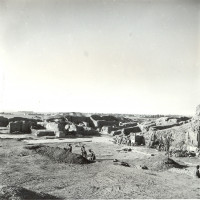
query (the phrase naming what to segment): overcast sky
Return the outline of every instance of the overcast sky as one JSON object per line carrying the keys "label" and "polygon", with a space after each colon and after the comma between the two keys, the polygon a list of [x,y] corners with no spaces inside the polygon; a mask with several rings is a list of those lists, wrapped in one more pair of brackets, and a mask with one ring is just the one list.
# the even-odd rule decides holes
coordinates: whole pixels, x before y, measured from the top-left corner
{"label": "overcast sky", "polygon": [[0,111],[14,110],[53,111],[66,112],[70,111],[85,112],[164,114],[173,114],[194,115],[196,106],[200,103],[200,0],[114,0],[30,0],[0,0]]}

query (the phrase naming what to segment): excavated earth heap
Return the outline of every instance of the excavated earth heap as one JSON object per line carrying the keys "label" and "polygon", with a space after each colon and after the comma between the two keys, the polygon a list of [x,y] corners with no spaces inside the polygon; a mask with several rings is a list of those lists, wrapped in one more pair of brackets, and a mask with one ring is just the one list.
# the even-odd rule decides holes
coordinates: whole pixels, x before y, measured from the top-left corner
{"label": "excavated earth heap", "polygon": [[37,145],[33,145],[35,146],[27,146],[24,148],[36,151],[36,153],[41,154],[39,155],[45,156],[55,161],[60,163],[62,162],[72,164],[87,164],[91,163],[90,161],[85,158],[81,155],[73,153],[70,152],[58,147],[53,147]]}

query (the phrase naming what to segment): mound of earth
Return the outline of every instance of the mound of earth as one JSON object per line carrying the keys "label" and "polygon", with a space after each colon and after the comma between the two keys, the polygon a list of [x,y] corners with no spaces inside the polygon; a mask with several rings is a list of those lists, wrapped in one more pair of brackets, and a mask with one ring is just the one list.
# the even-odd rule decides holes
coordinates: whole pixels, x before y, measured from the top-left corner
{"label": "mound of earth", "polygon": [[169,159],[166,157],[157,156],[153,157],[150,157],[146,162],[142,163],[148,167],[148,169],[158,171],[162,171],[167,170],[171,168],[178,168],[180,169],[185,168],[188,166],[179,163],[170,158]]}
{"label": "mound of earth", "polygon": [[5,186],[1,188],[0,189],[0,199],[3,200],[25,200],[30,199],[34,200],[45,199],[61,199],[59,198],[48,194],[42,193],[37,193],[33,191],[26,189],[22,187],[9,186]]}
{"label": "mound of earth", "polygon": [[166,170],[172,168],[178,168],[180,169],[188,167],[183,165],[182,165],[176,162],[172,159],[165,158],[165,159],[158,161],[152,164],[152,168],[156,170]]}
{"label": "mound of earth", "polygon": [[35,146],[28,146],[24,147],[27,149],[31,149],[35,151],[39,154],[43,156],[46,156],[53,160],[57,162],[63,162],[71,164],[87,164],[91,163],[90,161],[85,158],[81,155],[69,152],[61,148],[57,147],[53,147],[37,145]]}

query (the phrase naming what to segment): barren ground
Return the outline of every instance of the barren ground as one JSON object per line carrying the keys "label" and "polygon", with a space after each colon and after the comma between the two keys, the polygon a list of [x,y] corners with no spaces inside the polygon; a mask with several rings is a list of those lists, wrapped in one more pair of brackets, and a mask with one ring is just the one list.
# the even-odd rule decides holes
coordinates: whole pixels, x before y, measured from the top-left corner
{"label": "barren ground", "polygon": [[[31,140],[30,138],[28,140],[8,139],[0,139],[0,182],[1,186],[7,185],[8,186],[12,185],[24,187],[33,191],[47,193],[65,199],[73,198],[84,199],[110,198],[114,199],[118,198],[122,199],[129,198],[200,198],[200,180],[194,176],[195,172],[195,167],[199,162],[199,158],[172,158],[177,161],[186,163],[189,167],[185,169],[172,168],[167,170],[163,170],[161,161],[166,157],[163,152],[158,152],[153,149],[148,149],[145,147],[132,147],[132,151],[128,152],[124,152],[116,151],[123,147],[112,143],[112,138],[105,136],[100,137],[71,139],[58,140],[50,139],[46,141],[45,145],[64,148],[69,142],[73,144],[73,153],[80,153],[80,144],[85,144],[87,151],[90,147],[96,153],[97,159],[96,163],[85,165],[78,165],[58,163],[24,148],[22,148],[30,143],[44,143],[44,139]],[[120,165],[113,164],[113,159],[117,159],[129,163],[132,167],[127,167]],[[140,165],[145,165],[150,169],[146,170],[141,169]],[[31,137],[30,135],[20,137]]]}

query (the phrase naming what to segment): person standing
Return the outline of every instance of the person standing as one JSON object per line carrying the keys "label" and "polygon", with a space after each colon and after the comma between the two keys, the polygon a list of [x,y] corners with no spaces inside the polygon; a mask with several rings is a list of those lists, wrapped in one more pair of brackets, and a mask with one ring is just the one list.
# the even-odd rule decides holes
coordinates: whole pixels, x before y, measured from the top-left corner
{"label": "person standing", "polygon": [[72,145],[70,143],[69,146],[68,150],[71,154],[72,152]]}
{"label": "person standing", "polygon": [[81,153],[83,157],[87,158],[87,153],[85,149],[85,146],[83,144],[81,148]]}
{"label": "person standing", "polygon": [[199,168],[200,166],[198,165],[195,167],[197,168],[196,171],[196,175],[199,179],[200,177],[200,173]]}

